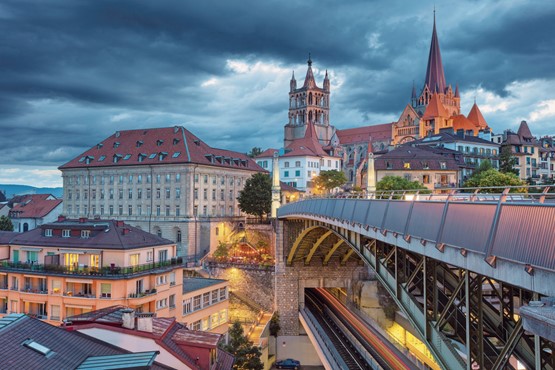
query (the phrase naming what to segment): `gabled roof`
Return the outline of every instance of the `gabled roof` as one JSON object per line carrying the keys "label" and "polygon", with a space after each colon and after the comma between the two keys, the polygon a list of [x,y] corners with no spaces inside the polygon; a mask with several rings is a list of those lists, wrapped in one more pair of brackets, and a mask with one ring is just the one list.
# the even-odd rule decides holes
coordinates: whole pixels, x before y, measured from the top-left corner
{"label": "gabled roof", "polygon": [[476,103],[474,103],[468,115],[468,120],[469,120],[476,126],[483,129],[488,127],[488,125],[483,116],[479,108]]}
{"label": "gabled roof", "polygon": [[456,131],[463,129],[465,132],[470,130],[474,131],[480,128],[477,126],[471,121],[463,115],[459,114],[452,117],[453,119],[453,129]]}
{"label": "gabled roof", "polygon": [[370,141],[385,140],[391,140],[392,134],[392,127],[393,123],[387,123],[383,124],[380,124],[342,130],[336,130],[336,133],[339,139],[339,144],[344,145],[359,143],[366,143]]}
{"label": "gabled roof", "polygon": [[151,165],[192,163],[227,168],[264,172],[247,154],[221,149],[213,148],[208,145],[182,126],[160,128],[142,129],[118,131],[106,139],[62,166],[58,169],[120,166],[137,165]]}
{"label": "gabled roof", "polygon": [[17,202],[10,211],[10,214],[18,218],[42,218],[46,216],[62,203],[62,199],[56,199],[52,194],[30,194],[19,197]]}
{"label": "gabled roof", "polygon": [[227,362],[226,366],[217,368],[223,370],[231,369],[233,362],[233,355],[230,362],[229,354],[217,348],[222,335],[209,332],[190,330],[180,323],[174,318],[161,318],[153,317],[152,332],[146,332],[123,327],[123,311],[129,309],[125,306],[117,305],[74,316],[68,319],[71,323],[67,330],[75,330],[93,328],[100,328],[139,337],[146,337],[151,339],[170,352],[188,366],[194,369],[199,368],[194,359],[194,351],[188,352],[188,346],[192,347],[213,348],[217,349],[218,363]]}
{"label": "gabled roof", "polygon": [[[82,219],[78,220],[65,220],[42,225],[38,228],[22,233],[17,233],[10,241],[10,245],[45,246],[53,246],[77,249],[96,250],[101,249],[122,250],[175,244],[173,241],[159,237],[155,235],[123,223],[122,221],[108,220],[93,220]],[[81,230],[89,230],[90,234],[88,238],[81,238]],[[71,230],[71,237],[63,237],[61,230]],[[45,236],[44,229],[52,229],[52,236]]]}
{"label": "gabled roof", "polygon": [[296,139],[291,142],[285,149],[285,154],[281,157],[306,156],[315,156],[319,157],[326,156],[330,156],[323,149],[322,145],[319,143],[314,124],[312,122],[308,122],[305,134],[303,138]]}
{"label": "gabled roof", "polygon": [[[22,314],[10,314],[1,320],[7,324],[0,326],[0,346],[4,354],[10,354],[2,357],[2,368],[17,369],[76,369],[91,356],[105,356],[124,355],[130,353],[120,348],[77,332],[71,332],[44,322],[38,319],[31,318]],[[34,342],[44,347],[44,353],[24,344]],[[167,369],[169,368],[155,362],[151,369]]]}
{"label": "gabled roof", "polygon": [[438,37],[437,37],[435,17],[435,11],[434,16],[433,30],[430,48],[425,80],[425,84],[429,87],[430,91],[435,92],[445,93],[447,85],[445,79],[440,50]]}
{"label": "gabled roof", "polygon": [[267,148],[269,149],[264,150],[261,154],[255,157],[255,159],[266,158],[273,158],[273,156],[276,151],[279,152],[279,149]]}
{"label": "gabled roof", "polygon": [[447,111],[443,105],[437,93],[433,93],[432,97],[423,115],[424,120],[432,119],[436,117],[442,117],[446,118],[450,116]]}

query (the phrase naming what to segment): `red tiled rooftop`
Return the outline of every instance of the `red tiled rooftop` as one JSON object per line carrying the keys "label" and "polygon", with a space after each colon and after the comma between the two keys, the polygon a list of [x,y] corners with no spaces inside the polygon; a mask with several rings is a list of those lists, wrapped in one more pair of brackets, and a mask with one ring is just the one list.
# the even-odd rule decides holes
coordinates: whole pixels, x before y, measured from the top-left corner
{"label": "red tiled rooftop", "polygon": [[388,139],[391,139],[392,135],[392,127],[393,123],[387,123],[383,124],[373,125],[349,129],[339,130],[336,131],[339,140],[341,145],[363,142],[367,142],[371,139],[372,141]]}
{"label": "red tiled rooftop", "polygon": [[119,131],[65,164],[59,167],[61,169],[137,165],[151,165],[193,163],[221,167],[247,170],[251,171],[264,172],[254,161],[245,154],[228,150],[213,148],[208,145],[182,126]]}
{"label": "red tiled rooftop", "polygon": [[468,115],[468,119],[475,125],[480,128],[487,128],[488,126],[479,108],[475,102]]}
{"label": "red tiled rooftop", "polygon": [[31,194],[22,196],[19,198],[17,204],[10,210],[10,214],[18,218],[40,218],[44,217],[54,210],[59,205],[62,203],[62,199],[57,199],[53,196],[49,194]]}
{"label": "red tiled rooftop", "polygon": [[450,116],[447,111],[441,102],[438,94],[434,93],[423,115],[423,120],[431,119],[437,117],[444,117],[446,118]]}

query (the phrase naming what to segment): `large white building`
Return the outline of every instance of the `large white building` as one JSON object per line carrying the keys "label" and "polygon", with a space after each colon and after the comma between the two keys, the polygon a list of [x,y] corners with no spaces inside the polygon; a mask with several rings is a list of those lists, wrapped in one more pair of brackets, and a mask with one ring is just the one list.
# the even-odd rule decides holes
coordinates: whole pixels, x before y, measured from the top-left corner
{"label": "large white building", "polygon": [[72,218],[85,217],[114,218],[176,242],[180,254],[197,258],[209,252],[210,248],[216,245],[242,216],[236,197],[251,174],[265,171],[245,154],[211,147],[182,126],[172,127],[118,131],[93,147],[59,168],[62,172],[64,188],[64,214]]}

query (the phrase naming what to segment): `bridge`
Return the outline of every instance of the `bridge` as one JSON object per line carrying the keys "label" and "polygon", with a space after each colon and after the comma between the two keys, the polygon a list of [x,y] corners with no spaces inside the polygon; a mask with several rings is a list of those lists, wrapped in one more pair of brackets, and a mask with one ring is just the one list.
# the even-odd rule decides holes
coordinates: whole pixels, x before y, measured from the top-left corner
{"label": "bridge", "polygon": [[366,195],[362,198],[322,198],[308,199],[282,206],[278,212],[276,258],[276,306],[280,314],[283,334],[295,336],[301,333],[299,314],[305,307],[305,288],[343,288],[352,291],[354,281],[364,279],[370,270],[387,290],[439,364],[443,369],[514,369],[516,360],[530,369],[554,369],[555,331],[553,327],[555,289],[555,205],[546,190],[539,194],[513,194],[508,187],[498,194],[461,193],[454,189],[448,193],[424,195],[395,193]]}

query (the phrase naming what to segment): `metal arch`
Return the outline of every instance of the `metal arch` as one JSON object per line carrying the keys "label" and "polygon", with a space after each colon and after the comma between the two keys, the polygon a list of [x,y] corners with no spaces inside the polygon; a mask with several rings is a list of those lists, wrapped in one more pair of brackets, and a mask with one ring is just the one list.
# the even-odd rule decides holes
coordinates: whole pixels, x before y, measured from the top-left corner
{"label": "metal arch", "polygon": [[333,246],[329,252],[326,255],[323,261],[323,265],[326,266],[331,258],[332,256],[338,248],[338,247],[342,245],[345,241],[342,237],[336,234],[335,234],[339,239]]}
{"label": "metal arch", "polygon": [[310,262],[314,254],[323,241],[329,236],[333,233],[333,230],[329,230],[323,234],[314,244],[310,250],[307,256],[305,261],[305,265],[309,265]]}
{"label": "metal arch", "polygon": [[341,265],[345,265],[347,261],[355,251],[353,248],[350,248],[345,254],[341,261]]}
{"label": "metal arch", "polygon": [[329,228],[319,225],[315,225],[317,226],[312,226],[305,229],[299,235],[296,239],[287,257],[287,263],[286,261],[287,266],[290,266],[292,262],[294,256],[300,244],[304,237],[310,233],[310,232],[319,228],[321,228],[329,230]]}

